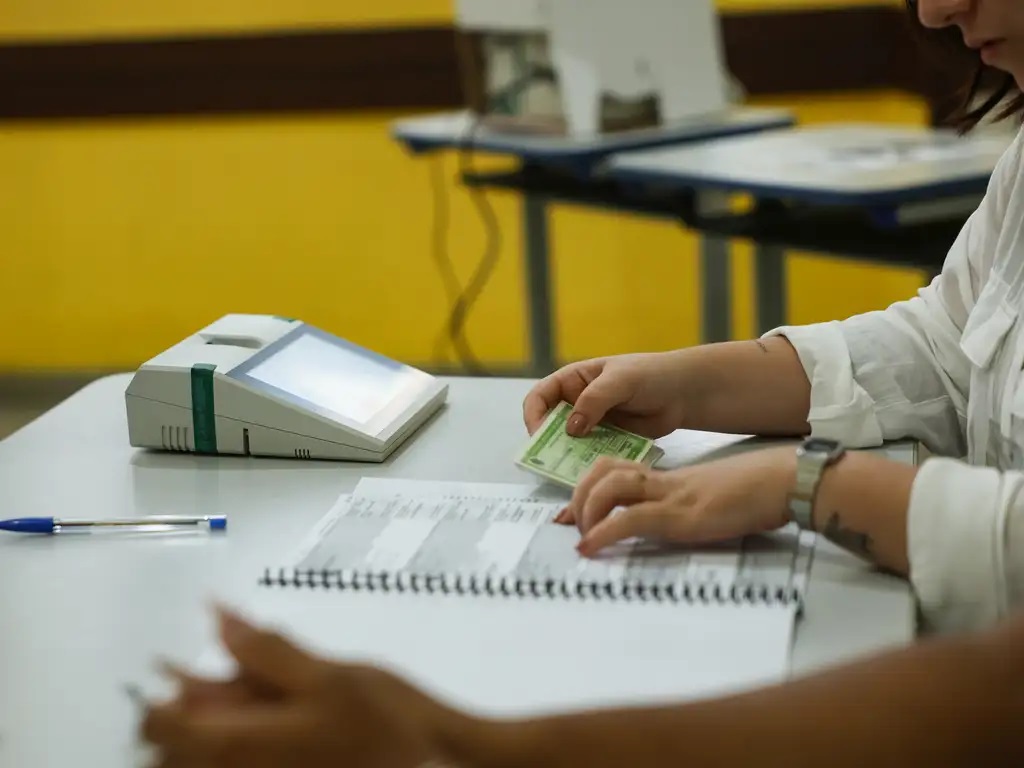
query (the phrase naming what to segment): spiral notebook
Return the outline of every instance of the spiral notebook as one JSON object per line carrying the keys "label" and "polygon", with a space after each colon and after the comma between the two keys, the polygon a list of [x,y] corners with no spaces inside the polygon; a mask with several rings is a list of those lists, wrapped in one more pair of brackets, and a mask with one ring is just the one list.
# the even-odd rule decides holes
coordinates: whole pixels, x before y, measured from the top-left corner
{"label": "spiral notebook", "polygon": [[[591,561],[575,553],[576,530],[549,522],[566,501],[564,492],[554,487],[366,479],[349,495],[343,496],[293,552],[263,571],[250,599],[236,606],[257,621],[275,627],[311,650],[332,658],[373,663],[395,671],[449,704],[486,716],[533,716],[585,708],[668,703],[731,693],[781,681],[788,675],[791,643],[813,545],[790,530],[713,547],[668,548],[631,541]],[[231,672],[232,662],[217,645],[200,659],[200,670],[215,675]]]}
{"label": "spiral notebook", "polygon": [[632,541],[611,548],[595,559],[582,558],[574,548],[580,537],[577,529],[550,522],[566,503],[516,485],[432,483],[367,479],[350,495],[341,497],[286,566],[267,567],[260,582],[265,586],[540,600],[631,602],[719,605],[758,604],[800,607],[814,539],[803,538],[795,531],[696,548]]}

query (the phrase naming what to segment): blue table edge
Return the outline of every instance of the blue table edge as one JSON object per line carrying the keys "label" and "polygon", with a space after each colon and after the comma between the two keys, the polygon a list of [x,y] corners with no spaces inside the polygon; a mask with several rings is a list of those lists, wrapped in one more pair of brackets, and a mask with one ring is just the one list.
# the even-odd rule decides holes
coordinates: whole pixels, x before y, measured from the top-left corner
{"label": "blue table edge", "polygon": [[991,174],[927,184],[911,185],[872,191],[847,191],[822,187],[818,188],[755,182],[746,182],[695,174],[618,167],[613,164],[605,169],[605,174],[616,181],[637,185],[656,184],[664,189],[725,192],[751,195],[757,198],[783,199],[825,206],[853,206],[860,207],[897,206],[977,194],[982,195],[986,191]]}
{"label": "blue table edge", "polygon": [[703,141],[734,137],[793,127],[797,123],[792,116],[780,116],[746,124],[713,127],[681,137],[681,127],[674,134],[669,130],[610,145],[569,146],[557,148],[508,146],[516,137],[510,134],[503,134],[495,141],[485,135],[468,142],[447,137],[429,138],[412,135],[399,124],[392,128],[391,136],[415,155],[421,155],[440,150],[470,148],[474,151],[517,158],[525,162],[554,165],[567,165],[588,172],[610,156],[628,152],[678,145],[682,146]]}

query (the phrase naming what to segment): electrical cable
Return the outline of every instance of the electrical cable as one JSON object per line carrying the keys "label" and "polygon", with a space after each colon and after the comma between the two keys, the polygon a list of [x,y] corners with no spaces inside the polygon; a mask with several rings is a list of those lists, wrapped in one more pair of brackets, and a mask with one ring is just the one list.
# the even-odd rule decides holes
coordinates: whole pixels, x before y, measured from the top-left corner
{"label": "electrical cable", "polygon": [[[448,240],[450,225],[450,206],[445,175],[445,159],[441,154],[433,159],[430,174],[433,204],[432,233],[432,252],[435,265],[440,275],[448,305],[452,307],[457,303],[462,290],[448,249]],[[435,342],[433,355],[433,359],[447,362],[447,348],[451,343],[448,332],[450,324],[451,308],[446,321]]]}
{"label": "electrical cable", "polygon": [[[499,221],[487,195],[480,187],[470,184],[467,188],[471,201],[476,209],[485,233],[485,245],[483,255],[466,286],[453,305],[448,321],[448,334],[460,361],[473,375],[485,375],[485,371],[472,349],[465,335],[466,323],[473,306],[485,289],[500,259],[502,238]],[[472,153],[476,135],[484,116],[477,116],[472,122],[466,136],[459,146],[459,176],[464,179],[474,173]]]}
{"label": "electrical cable", "polygon": [[[472,184],[467,186],[471,201],[484,228],[485,238],[484,253],[465,287],[461,290],[448,247],[448,231],[450,227],[450,210],[443,170],[443,159],[439,158],[433,167],[432,180],[434,203],[432,234],[434,258],[444,286],[446,296],[452,303],[445,326],[435,344],[435,358],[441,359],[446,356],[446,347],[451,346],[462,366],[473,375],[486,375],[486,370],[474,353],[465,333],[469,314],[489,282],[500,258],[502,237],[499,221],[487,195],[481,188]],[[464,179],[474,173],[472,158],[477,134],[486,116],[492,112],[495,104],[504,104],[538,80],[553,80],[554,74],[550,68],[534,67],[492,97],[484,113],[475,115],[466,132],[457,145],[460,178]]]}

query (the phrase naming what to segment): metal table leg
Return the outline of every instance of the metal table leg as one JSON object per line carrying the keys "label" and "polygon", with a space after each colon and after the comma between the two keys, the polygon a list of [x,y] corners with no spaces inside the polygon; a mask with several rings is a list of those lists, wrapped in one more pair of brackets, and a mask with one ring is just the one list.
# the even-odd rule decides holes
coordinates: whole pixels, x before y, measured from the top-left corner
{"label": "metal table leg", "polygon": [[757,309],[757,332],[761,334],[786,324],[787,306],[785,260],[785,250],[774,246],[757,245],[755,252],[755,262]]}
{"label": "metal table leg", "polygon": [[552,291],[549,256],[549,233],[547,203],[545,197],[527,192],[523,201],[524,213],[525,271],[528,321],[530,325],[530,342],[531,350],[530,373],[535,376],[545,376],[557,367],[554,348]]}
{"label": "metal table leg", "polygon": [[[732,293],[729,239],[704,235],[701,245],[701,278],[702,324],[701,337],[702,343],[713,343],[731,340],[731,307]],[[730,199],[728,194],[712,191],[698,193],[694,201],[698,212],[704,215],[719,215],[729,212]]]}
{"label": "metal table leg", "polygon": [[707,236],[702,239],[701,250],[702,332],[701,330],[702,343],[726,342],[732,338],[731,327],[731,277],[729,240],[722,238]]}

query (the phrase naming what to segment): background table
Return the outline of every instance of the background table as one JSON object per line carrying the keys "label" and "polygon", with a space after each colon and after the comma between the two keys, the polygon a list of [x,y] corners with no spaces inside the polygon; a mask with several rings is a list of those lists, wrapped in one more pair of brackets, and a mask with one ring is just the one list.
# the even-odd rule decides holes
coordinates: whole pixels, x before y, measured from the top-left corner
{"label": "background table", "polygon": [[797,246],[892,265],[913,265],[936,275],[960,227],[982,199],[992,172],[1011,139],[1003,134],[980,134],[961,138],[945,130],[865,124],[840,124],[777,130],[747,136],[712,140],[695,145],[620,153],[609,159],[608,174],[622,184],[651,186],[661,193],[675,191],[741,193],[752,196],[756,211],[747,217],[704,218],[704,224],[689,222],[699,230],[750,237],[757,243],[756,276],[758,331],[762,333],[786,323],[784,249]]}
{"label": "background table", "polygon": [[[398,121],[393,128],[394,136],[416,154],[446,149],[469,149],[513,157],[521,163],[520,172],[528,175],[539,169],[565,175],[581,184],[601,175],[601,163],[613,154],[669,145],[682,145],[718,137],[735,136],[791,125],[794,119],[789,112],[776,109],[736,108],[714,116],[698,118],[671,126],[603,135],[586,139],[502,133],[488,130],[464,111]],[[541,189],[527,185],[517,190],[523,194],[523,237],[531,355],[530,374],[543,376],[555,369],[559,362],[554,341],[548,217],[548,205],[552,198]],[[728,242],[712,236],[703,240],[701,256],[702,332],[703,341],[721,341],[729,339],[731,286],[728,274]]]}
{"label": "background table", "polygon": [[[183,513],[230,515],[227,535],[37,537],[3,536],[0,543],[0,767],[39,768],[76,765],[120,768],[133,764],[134,716],[122,685],[149,677],[159,655],[189,664],[213,638],[209,602],[213,598],[244,602],[267,564],[280,561],[343,492],[352,490],[362,476],[505,482],[530,482],[509,460],[525,439],[519,405],[531,381],[500,379],[452,379],[448,406],[384,465],[370,465],[148,453],[129,448],[124,413],[125,375],[97,381],[0,444],[0,509],[6,515],[120,516]],[[815,555],[805,615],[797,630],[792,667],[801,672],[912,639],[914,625],[911,596],[905,582],[881,574],[829,545],[819,545]],[[911,459],[911,446],[887,449],[895,458]]]}

